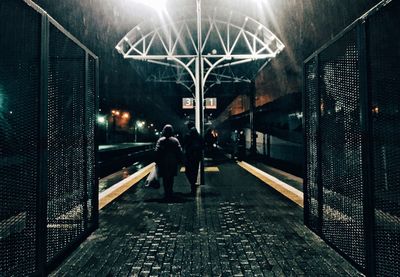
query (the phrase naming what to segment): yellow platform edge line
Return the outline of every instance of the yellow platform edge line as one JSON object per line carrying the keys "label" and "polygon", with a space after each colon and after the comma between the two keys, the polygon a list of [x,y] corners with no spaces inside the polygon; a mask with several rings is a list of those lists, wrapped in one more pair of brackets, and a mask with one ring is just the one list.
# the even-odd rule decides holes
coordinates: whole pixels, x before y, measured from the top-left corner
{"label": "yellow platform edge line", "polygon": [[[207,172],[219,172],[219,168],[217,167],[205,167],[204,171]],[[181,173],[185,172],[185,167],[181,167],[180,170]]]}
{"label": "yellow platform edge line", "polygon": [[219,172],[219,168],[217,167],[205,167],[205,172]]}
{"label": "yellow platform edge line", "polygon": [[303,192],[300,191],[271,175],[245,162],[241,161],[236,163],[244,169],[258,178],[268,185],[273,188],[287,198],[294,202],[298,205],[303,208],[304,206],[304,200]]}
{"label": "yellow platform edge line", "polygon": [[151,172],[155,165],[155,163],[151,163],[137,172],[133,174],[127,178],[115,184],[111,187],[107,189],[99,194],[99,210],[100,210],[112,202],[118,197],[128,190],[130,188],[135,185],[141,180],[145,177]]}

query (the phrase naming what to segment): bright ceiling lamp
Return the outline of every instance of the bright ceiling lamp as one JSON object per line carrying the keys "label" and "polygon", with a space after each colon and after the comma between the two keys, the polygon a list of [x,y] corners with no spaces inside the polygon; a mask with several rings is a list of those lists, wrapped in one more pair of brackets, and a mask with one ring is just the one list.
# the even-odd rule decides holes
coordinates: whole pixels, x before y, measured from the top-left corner
{"label": "bright ceiling lamp", "polygon": [[140,2],[152,8],[157,11],[161,12],[161,11],[165,10],[166,6],[166,0],[142,0],[138,2]]}

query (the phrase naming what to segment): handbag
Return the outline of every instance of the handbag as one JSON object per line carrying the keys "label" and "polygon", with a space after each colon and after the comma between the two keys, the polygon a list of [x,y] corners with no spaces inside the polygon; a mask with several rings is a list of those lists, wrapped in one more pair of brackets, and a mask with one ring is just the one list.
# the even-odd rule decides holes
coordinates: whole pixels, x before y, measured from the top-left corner
{"label": "handbag", "polygon": [[160,182],[158,174],[158,168],[159,167],[155,166],[148,176],[145,183],[145,188],[149,188],[158,189],[160,188]]}

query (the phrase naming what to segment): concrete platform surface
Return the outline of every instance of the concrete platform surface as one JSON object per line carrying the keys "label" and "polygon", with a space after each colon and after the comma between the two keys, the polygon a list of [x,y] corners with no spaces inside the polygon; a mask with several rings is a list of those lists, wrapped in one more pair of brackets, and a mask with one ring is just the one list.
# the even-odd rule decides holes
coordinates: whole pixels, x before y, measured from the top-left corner
{"label": "concrete platform surface", "polygon": [[190,189],[184,174],[180,172],[175,181],[175,197],[170,201],[163,201],[163,190],[151,190],[142,188],[142,181],[100,212],[100,226],[51,276],[358,276],[362,275],[344,259],[304,226],[302,209],[234,163],[227,162],[218,165],[219,172],[206,172],[206,185],[200,187],[196,197],[191,197],[188,193]]}

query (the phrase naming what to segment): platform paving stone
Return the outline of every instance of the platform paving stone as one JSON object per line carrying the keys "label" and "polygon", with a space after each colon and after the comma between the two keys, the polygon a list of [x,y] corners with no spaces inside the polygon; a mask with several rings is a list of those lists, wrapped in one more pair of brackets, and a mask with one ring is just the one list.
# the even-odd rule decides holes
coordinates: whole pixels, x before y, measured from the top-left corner
{"label": "platform paving stone", "polygon": [[175,197],[171,202],[163,201],[162,189],[158,190],[144,189],[142,182],[130,190],[100,212],[100,227],[50,275],[55,276],[362,276],[344,259],[304,226],[302,209],[282,196],[234,163],[228,161],[218,165],[220,172],[211,172],[206,174],[206,185],[200,187],[199,197],[189,197],[189,185],[186,180],[184,174],[180,173],[175,180]]}

